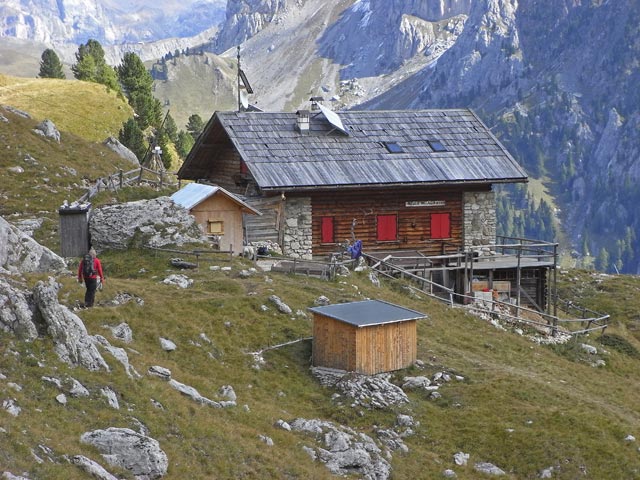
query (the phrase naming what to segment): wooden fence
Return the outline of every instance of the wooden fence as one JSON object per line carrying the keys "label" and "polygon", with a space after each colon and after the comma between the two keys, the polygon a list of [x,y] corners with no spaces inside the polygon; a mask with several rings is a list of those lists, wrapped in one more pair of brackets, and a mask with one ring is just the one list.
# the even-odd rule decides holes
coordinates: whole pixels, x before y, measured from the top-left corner
{"label": "wooden fence", "polygon": [[126,186],[145,184],[155,186],[159,188],[166,186],[174,186],[178,184],[175,180],[175,174],[171,172],[153,170],[142,166],[124,173],[121,168],[118,172],[105,177],[98,178],[96,181],[78,201],[78,203],[82,203],[87,202],[101,191],[107,190],[116,191]]}

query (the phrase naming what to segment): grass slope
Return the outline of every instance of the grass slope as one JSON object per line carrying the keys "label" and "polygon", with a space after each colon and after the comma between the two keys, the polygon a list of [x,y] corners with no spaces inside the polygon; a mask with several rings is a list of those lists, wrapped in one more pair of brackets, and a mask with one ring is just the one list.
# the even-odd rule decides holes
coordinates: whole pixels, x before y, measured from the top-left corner
{"label": "grass slope", "polygon": [[[198,269],[187,273],[196,283],[186,291],[161,283],[169,273],[179,273],[169,266],[170,254],[131,250],[101,254],[108,279],[104,290],[98,294],[98,307],[78,312],[91,334],[103,334],[113,345],[125,348],[141,379],[128,378],[122,366],[103,351],[112,371],[98,373],[63,365],[57,358],[48,337],[25,344],[0,331],[0,401],[14,399],[23,412],[15,418],[0,408],[0,470],[36,478],[86,479],[86,474],[63,460],[63,455],[83,454],[106,465],[98,453],[78,440],[85,431],[113,426],[139,429],[142,423],[167,453],[170,463],[167,478],[280,478],[319,479],[332,478],[327,469],[307,456],[302,446],[318,447],[313,438],[274,427],[278,419],[315,418],[336,422],[375,437],[375,428],[392,428],[397,413],[411,414],[420,424],[414,436],[405,439],[410,452],[393,454],[393,478],[440,478],[444,469],[453,468],[459,479],[483,478],[471,465],[483,461],[497,464],[512,479],[537,478],[542,470],[553,467],[553,479],[640,479],[640,443],[625,441],[627,434],[640,438],[640,413],[637,407],[640,387],[639,278],[601,275],[572,270],[559,274],[561,296],[612,315],[612,323],[605,336],[593,335],[563,346],[542,346],[514,332],[500,330],[460,309],[452,309],[428,299],[408,295],[402,285],[383,281],[379,289],[362,272],[330,282],[281,274],[258,273],[245,279],[238,272],[251,266],[243,260],[223,257],[202,260]],[[441,398],[434,401],[419,391],[409,392],[410,404],[386,411],[371,411],[334,402],[332,389],[321,387],[310,373],[311,342],[307,340],[266,352],[264,367],[255,370],[250,352],[311,335],[311,319],[296,314],[289,316],[262,308],[275,293],[295,311],[305,311],[319,295],[326,295],[333,303],[375,297],[424,312],[430,317],[418,323],[418,356],[425,364],[424,370],[415,366],[392,374],[397,384],[407,375],[428,375],[445,370],[465,377],[440,388]],[[60,199],[82,192],[79,178],[108,172],[119,163],[94,144],[64,133],[60,147],[30,132],[36,122],[3,112],[10,123],[0,123],[0,134],[5,147],[0,154],[1,215],[11,220],[40,214],[54,224]],[[202,395],[214,399],[221,385],[232,385],[238,397],[236,408],[214,409],[193,402],[146,372],[153,364],[169,368],[174,379],[197,388]],[[70,398],[64,407],[54,399],[61,392],[41,377],[76,378],[90,390],[90,398]],[[71,273],[60,277],[60,302],[72,307],[81,301],[84,292]],[[133,342],[127,345],[113,338],[106,327],[128,322],[133,331]],[[6,168],[22,161],[27,152],[40,162],[22,175],[10,173]],[[144,305],[131,302],[113,308],[105,303],[124,292],[143,299]],[[117,392],[121,409],[110,408],[99,390],[108,386]],[[452,455],[460,451],[470,454],[469,466],[455,466]],[[172,339],[179,347],[169,354],[160,348],[159,337]],[[159,193],[123,191],[120,200]],[[599,355],[588,355],[579,345],[584,342],[598,347]],[[31,287],[46,274],[26,277],[24,286]],[[55,245],[55,238],[38,232],[45,244]],[[209,269],[211,265],[232,266],[231,272]],[[275,444],[269,448],[258,435],[270,436]],[[78,175],[64,174],[64,167],[78,169]],[[129,479],[133,476],[109,467],[110,471]],[[605,360],[605,366],[593,367],[597,358]],[[204,333],[213,343],[204,342],[199,334]],[[46,223],[40,230],[55,230]],[[104,203],[119,199],[105,196]]]}
{"label": "grass slope", "polygon": [[113,91],[108,89],[103,85],[75,80],[39,79],[12,77],[0,74],[0,105],[8,105],[27,112],[38,120],[50,119],[60,131],[65,131],[94,142],[101,142],[110,136],[117,136],[122,124],[134,114],[125,99],[121,98]]}

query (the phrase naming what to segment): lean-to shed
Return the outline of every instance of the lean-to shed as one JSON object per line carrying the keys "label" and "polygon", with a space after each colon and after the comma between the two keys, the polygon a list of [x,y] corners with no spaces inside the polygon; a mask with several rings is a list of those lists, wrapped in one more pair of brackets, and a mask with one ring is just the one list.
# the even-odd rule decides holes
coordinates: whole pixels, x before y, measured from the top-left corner
{"label": "lean-to shed", "polygon": [[241,254],[244,242],[243,214],[259,215],[260,213],[237,196],[219,186],[205,184],[189,183],[171,196],[172,200],[186,209],[195,217],[197,222],[201,225],[205,234],[216,238],[221,250],[232,250],[234,254]]}
{"label": "lean-to shed", "polygon": [[314,366],[332,368],[356,372],[369,375],[401,369],[410,366],[415,362],[417,353],[417,319],[426,318],[425,314],[390,303],[378,300],[361,301],[309,308],[313,315],[313,335],[312,362]]}

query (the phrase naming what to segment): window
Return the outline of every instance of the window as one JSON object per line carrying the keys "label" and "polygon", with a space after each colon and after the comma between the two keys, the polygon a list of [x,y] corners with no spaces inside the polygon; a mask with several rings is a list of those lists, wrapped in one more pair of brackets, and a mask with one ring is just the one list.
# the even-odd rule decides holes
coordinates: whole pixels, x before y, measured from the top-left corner
{"label": "window", "polygon": [[214,235],[223,235],[224,233],[224,222],[222,221],[209,221],[208,224],[208,233]]}
{"label": "window", "polygon": [[430,217],[431,222],[431,239],[438,239],[451,238],[450,213],[432,213]]}
{"label": "window", "polygon": [[247,175],[249,172],[248,168],[245,162],[241,160],[240,163],[240,174],[243,175]]}
{"label": "window", "polygon": [[394,214],[390,215],[377,215],[377,241],[397,241],[397,215]]}
{"label": "window", "polygon": [[334,217],[321,217],[321,243],[335,243],[334,228]]}
{"label": "window", "polygon": [[389,153],[403,153],[403,149],[401,145],[399,143],[395,142],[382,142],[384,146],[385,146]]}
{"label": "window", "polygon": [[445,146],[438,140],[428,140],[428,143],[431,148],[434,152],[446,152],[447,150]]}

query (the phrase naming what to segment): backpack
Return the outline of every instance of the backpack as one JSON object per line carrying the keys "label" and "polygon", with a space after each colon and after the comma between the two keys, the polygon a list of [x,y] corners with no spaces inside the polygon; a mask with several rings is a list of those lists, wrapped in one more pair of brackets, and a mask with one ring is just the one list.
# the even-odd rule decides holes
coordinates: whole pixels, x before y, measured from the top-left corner
{"label": "backpack", "polygon": [[94,266],[94,260],[91,254],[85,254],[82,261],[82,272],[83,278],[88,278],[94,276],[96,273]]}

